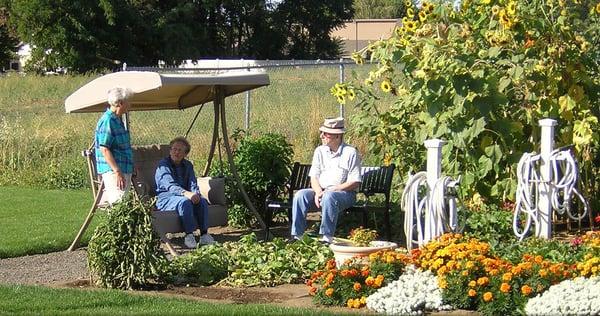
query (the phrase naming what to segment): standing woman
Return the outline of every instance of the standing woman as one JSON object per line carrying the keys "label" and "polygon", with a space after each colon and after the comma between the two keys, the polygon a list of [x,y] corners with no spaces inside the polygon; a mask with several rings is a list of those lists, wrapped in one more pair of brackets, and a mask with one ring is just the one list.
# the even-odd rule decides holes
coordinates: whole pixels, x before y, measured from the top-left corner
{"label": "standing woman", "polygon": [[156,206],[160,211],[177,210],[181,221],[186,233],[184,241],[185,246],[189,248],[197,248],[197,243],[193,233],[199,226],[201,232],[200,241],[200,245],[211,244],[215,241],[208,232],[208,201],[203,197],[201,197],[192,163],[189,160],[185,159],[191,150],[191,144],[183,137],[177,137],[170,142],[170,152],[169,156],[161,160],[155,174],[157,199]]}
{"label": "standing woman", "polygon": [[131,186],[131,177],[133,170],[133,154],[130,139],[130,135],[122,120],[122,115],[128,111],[130,106],[128,100],[133,95],[132,91],[126,88],[115,87],[108,91],[107,100],[109,107],[99,120],[95,132],[95,150],[97,171],[101,178],[104,184],[104,195],[105,199],[108,203],[112,204],[120,200],[124,194]]}

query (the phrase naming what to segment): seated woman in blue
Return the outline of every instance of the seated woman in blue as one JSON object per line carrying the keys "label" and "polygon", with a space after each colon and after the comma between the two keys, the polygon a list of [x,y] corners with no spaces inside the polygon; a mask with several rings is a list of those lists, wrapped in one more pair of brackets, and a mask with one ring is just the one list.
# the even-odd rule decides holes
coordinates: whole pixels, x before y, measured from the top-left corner
{"label": "seated woman in blue", "polygon": [[177,210],[186,233],[184,241],[185,246],[189,248],[197,248],[197,243],[193,233],[199,226],[201,231],[200,241],[200,245],[211,244],[215,241],[208,232],[208,203],[206,199],[201,197],[192,163],[185,159],[191,150],[191,144],[183,137],[176,137],[170,143],[170,155],[160,161],[155,176],[157,199],[156,205],[159,210]]}

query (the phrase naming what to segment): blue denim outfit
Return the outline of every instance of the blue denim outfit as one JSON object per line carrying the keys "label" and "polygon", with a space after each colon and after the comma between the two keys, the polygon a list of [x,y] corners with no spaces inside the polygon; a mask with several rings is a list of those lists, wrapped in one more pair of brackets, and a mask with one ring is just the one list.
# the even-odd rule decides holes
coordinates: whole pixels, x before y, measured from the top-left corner
{"label": "blue denim outfit", "polygon": [[[324,191],[321,201],[321,222],[319,234],[333,237],[335,232],[339,213],[344,210],[352,206],[356,201],[356,191],[334,191],[330,189],[339,184],[347,182],[362,182],[360,158],[356,149],[344,143],[342,143],[336,152],[332,152],[329,147],[323,145],[316,148],[314,153],[310,172],[309,173],[310,177],[318,179],[321,187]],[[297,191],[293,198],[292,207],[292,221],[291,236],[301,236],[304,232],[306,228],[306,216],[309,210],[318,209],[314,203],[315,191],[311,188]]]}
{"label": "blue denim outfit", "polygon": [[124,174],[133,174],[133,154],[130,141],[130,136],[129,132],[125,127],[121,119],[113,112],[108,108],[98,121],[95,133],[95,152],[97,168],[97,173],[102,174],[108,172],[117,171],[111,169],[100,150],[100,146],[107,147],[111,152],[120,170]]}
{"label": "blue denim outfit", "polygon": [[160,161],[155,176],[157,199],[156,205],[158,209],[162,211],[171,210],[176,210],[178,213],[186,233],[191,233],[199,227],[202,234],[206,233],[208,229],[208,201],[202,196],[198,204],[193,204],[192,201],[182,194],[186,191],[200,193],[192,163],[185,159],[177,166],[173,162],[169,156]]}

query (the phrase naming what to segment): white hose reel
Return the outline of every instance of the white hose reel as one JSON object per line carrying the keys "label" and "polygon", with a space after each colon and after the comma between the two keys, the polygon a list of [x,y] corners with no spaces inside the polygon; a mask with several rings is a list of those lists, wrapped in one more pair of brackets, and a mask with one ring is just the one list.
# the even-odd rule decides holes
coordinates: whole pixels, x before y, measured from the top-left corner
{"label": "white hose reel", "polygon": [[[523,154],[517,166],[517,179],[516,202],[513,220],[513,231],[520,241],[530,232],[532,222],[535,225],[535,236],[541,236],[540,204],[548,205],[560,215],[566,214],[570,219],[578,221],[584,218],[588,211],[589,205],[577,188],[578,176],[578,166],[570,150],[557,149],[552,151],[549,156],[550,172],[549,181],[543,181],[539,170],[542,158],[542,154],[530,153]],[[577,216],[572,213],[571,202],[573,195],[577,196],[585,209]],[[540,202],[540,185],[548,185],[550,194],[548,203]],[[525,216],[524,224],[520,222],[523,215]]]}
{"label": "white hose reel", "polygon": [[441,160],[441,148],[445,141],[435,139],[424,141],[427,148],[427,172],[420,172],[410,175],[402,195],[401,206],[405,213],[404,227],[407,249],[411,249],[415,246],[421,246],[444,233],[457,230],[456,188],[460,179],[454,180],[446,176],[440,178]]}

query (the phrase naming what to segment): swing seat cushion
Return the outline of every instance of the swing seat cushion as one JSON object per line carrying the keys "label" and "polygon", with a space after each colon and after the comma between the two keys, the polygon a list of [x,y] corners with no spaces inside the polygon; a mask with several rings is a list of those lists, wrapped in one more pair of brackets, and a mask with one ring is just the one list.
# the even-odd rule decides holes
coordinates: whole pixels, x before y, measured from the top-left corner
{"label": "swing seat cushion", "polygon": [[[135,175],[133,182],[135,188],[139,195],[148,198],[155,196],[156,188],[154,177],[156,169],[161,159],[169,155],[169,145],[160,144],[143,146],[134,146],[134,161]],[[208,199],[209,205],[208,209],[209,227],[220,226],[227,226],[227,207],[225,195],[224,178],[199,177],[197,180],[202,196]],[[153,211],[154,223],[155,228],[161,235],[165,233],[174,233],[183,232],[183,227],[176,211]]]}

